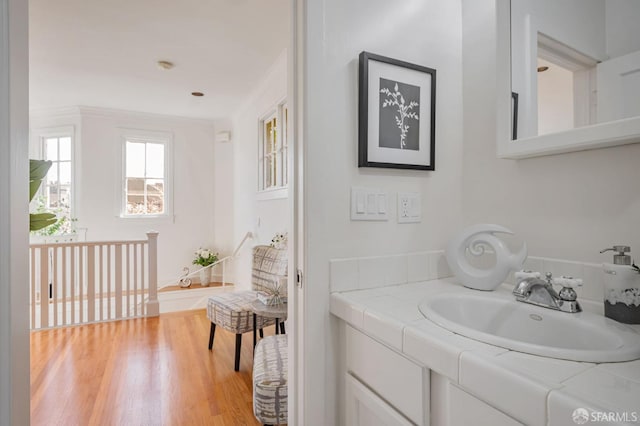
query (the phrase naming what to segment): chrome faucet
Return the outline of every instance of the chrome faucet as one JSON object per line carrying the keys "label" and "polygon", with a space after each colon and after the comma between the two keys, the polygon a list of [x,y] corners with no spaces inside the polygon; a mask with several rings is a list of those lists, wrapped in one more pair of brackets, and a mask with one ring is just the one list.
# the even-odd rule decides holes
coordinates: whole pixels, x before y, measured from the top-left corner
{"label": "chrome faucet", "polygon": [[[577,295],[573,287],[582,286],[582,280],[576,279],[572,277],[563,277],[556,279],[552,278],[552,273],[546,273],[546,280],[541,279],[538,273],[533,273],[526,271],[520,273],[516,273],[516,279],[517,283],[513,291],[514,295],[518,301],[564,312],[573,313],[582,312],[581,306],[577,300]],[[553,287],[553,284],[558,284],[562,286],[561,292],[556,292]]]}

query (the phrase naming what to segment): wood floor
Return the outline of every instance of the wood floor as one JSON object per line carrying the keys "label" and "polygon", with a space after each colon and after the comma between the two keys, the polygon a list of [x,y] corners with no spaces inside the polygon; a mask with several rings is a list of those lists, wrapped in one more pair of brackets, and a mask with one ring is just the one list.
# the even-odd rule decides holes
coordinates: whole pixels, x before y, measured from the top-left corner
{"label": "wood floor", "polygon": [[[252,413],[252,334],[247,332],[243,337],[240,372],[233,371],[235,336],[219,328],[216,332],[213,352],[207,350],[210,323],[204,310],[163,314],[158,318],[140,319],[31,332],[31,425],[127,425],[259,425]],[[265,334],[273,334],[273,326]]]}

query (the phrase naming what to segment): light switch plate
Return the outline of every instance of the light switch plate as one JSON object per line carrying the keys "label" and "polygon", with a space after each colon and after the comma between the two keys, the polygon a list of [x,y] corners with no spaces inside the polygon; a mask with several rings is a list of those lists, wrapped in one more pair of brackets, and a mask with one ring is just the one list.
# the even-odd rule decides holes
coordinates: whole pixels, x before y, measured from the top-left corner
{"label": "light switch plate", "polygon": [[398,223],[417,223],[421,222],[421,200],[420,193],[416,192],[402,192],[398,193],[397,200],[398,210],[397,217]]}
{"label": "light switch plate", "polygon": [[351,187],[351,220],[358,221],[387,221],[389,208],[388,203],[389,198],[387,193],[379,189],[355,187]]}

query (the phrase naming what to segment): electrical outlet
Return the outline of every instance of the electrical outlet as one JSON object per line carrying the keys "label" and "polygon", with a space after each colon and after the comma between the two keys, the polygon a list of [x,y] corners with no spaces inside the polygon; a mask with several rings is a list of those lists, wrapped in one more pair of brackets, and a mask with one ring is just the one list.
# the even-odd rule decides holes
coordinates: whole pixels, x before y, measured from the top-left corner
{"label": "electrical outlet", "polygon": [[398,193],[398,212],[397,219],[398,223],[416,223],[421,222],[421,209],[420,194],[415,192],[410,193]]}

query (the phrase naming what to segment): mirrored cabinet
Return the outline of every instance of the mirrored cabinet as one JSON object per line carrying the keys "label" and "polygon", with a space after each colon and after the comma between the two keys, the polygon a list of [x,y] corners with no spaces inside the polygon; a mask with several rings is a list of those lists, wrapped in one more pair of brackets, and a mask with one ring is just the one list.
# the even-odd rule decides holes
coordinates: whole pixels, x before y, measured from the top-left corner
{"label": "mirrored cabinet", "polygon": [[640,3],[621,0],[496,0],[496,41],[498,112],[498,156],[502,158],[523,158],[640,142],[640,25]]}

